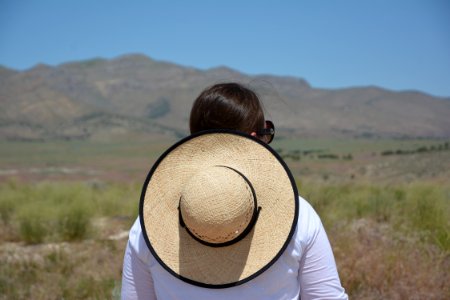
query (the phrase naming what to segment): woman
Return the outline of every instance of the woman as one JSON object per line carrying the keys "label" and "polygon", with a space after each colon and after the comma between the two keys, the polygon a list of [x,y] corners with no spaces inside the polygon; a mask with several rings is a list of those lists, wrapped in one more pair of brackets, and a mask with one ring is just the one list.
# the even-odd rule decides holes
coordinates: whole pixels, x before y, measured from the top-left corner
{"label": "woman", "polygon": [[[260,101],[254,92],[237,83],[224,83],[215,85],[203,91],[193,104],[190,119],[191,136],[172,146],[155,164],[146,180],[141,199],[140,216],[131,229],[124,260],[122,283],[122,299],[348,299],[340,282],[331,248],[320,219],[311,206],[298,195],[293,178],[284,162],[266,143],[270,143],[274,135],[273,123],[265,120]],[[229,221],[242,218],[246,220],[240,225],[233,228]],[[230,212],[234,215],[229,220],[215,221]],[[217,208],[222,211],[212,217],[204,215]],[[217,234],[219,229],[225,222],[228,232]],[[244,204],[230,209],[241,197]]]}

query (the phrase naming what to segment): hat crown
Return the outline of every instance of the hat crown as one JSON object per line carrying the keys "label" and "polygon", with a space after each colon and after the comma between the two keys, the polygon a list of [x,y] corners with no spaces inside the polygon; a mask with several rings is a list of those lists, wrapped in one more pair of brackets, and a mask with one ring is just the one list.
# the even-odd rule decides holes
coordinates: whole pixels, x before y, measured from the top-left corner
{"label": "hat crown", "polygon": [[180,205],[180,210],[184,223],[191,233],[201,240],[210,243],[224,243],[232,240],[238,236],[246,229],[252,218],[255,204],[251,187],[244,177],[232,169],[225,166],[212,166],[204,169],[195,174],[184,186],[181,192]]}

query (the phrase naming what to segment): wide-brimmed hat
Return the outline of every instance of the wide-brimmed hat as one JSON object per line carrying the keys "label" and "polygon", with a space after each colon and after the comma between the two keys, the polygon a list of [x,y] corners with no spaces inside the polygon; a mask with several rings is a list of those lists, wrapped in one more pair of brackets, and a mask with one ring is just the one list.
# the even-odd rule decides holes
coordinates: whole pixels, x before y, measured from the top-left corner
{"label": "wide-brimmed hat", "polygon": [[298,194],[294,179],[287,166],[278,154],[266,144],[247,134],[229,130],[212,130],[191,135],[181,140],[168,149],[157,161],[150,170],[143,187],[140,202],[140,220],[144,238],[148,247],[158,262],[171,274],[191,284],[211,288],[224,288],[244,283],[263,273],[280,257],[291,239],[297,223],[298,211]]}

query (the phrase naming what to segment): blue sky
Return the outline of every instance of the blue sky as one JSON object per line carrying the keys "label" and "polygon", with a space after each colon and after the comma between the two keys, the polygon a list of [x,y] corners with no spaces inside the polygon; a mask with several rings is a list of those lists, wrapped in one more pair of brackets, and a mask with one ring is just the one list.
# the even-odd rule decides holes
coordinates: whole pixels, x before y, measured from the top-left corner
{"label": "blue sky", "polygon": [[358,0],[260,1],[252,0],[205,1],[145,0],[97,1],[25,0],[0,0],[0,64],[15,69],[27,69],[38,63],[46,63],[51,65],[97,57],[111,58],[130,53],[143,53],[156,60],[163,60],[203,69],[224,65],[248,74],[263,74],[286,75],[304,78],[315,87],[328,88],[375,85],[395,90],[419,90],[438,96],[450,96],[450,0],[377,0],[370,1]]}

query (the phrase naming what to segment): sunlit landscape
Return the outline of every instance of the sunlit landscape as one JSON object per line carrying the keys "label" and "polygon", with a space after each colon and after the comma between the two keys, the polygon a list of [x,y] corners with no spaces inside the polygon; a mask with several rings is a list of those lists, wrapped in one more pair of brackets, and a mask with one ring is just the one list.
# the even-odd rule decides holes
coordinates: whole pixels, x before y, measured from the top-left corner
{"label": "sunlit landscape", "polygon": [[[190,134],[190,115],[195,99],[207,88],[220,83],[238,83],[255,92],[267,122],[263,129],[262,117],[247,127],[260,135],[276,134],[271,147],[286,163],[293,175],[300,195],[308,201],[320,216],[332,247],[342,285],[351,299],[372,300],[449,300],[450,294],[450,2],[410,0],[388,1],[237,1],[55,1],[0,1],[0,300],[120,299],[123,258],[130,228],[137,218],[142,187],[150,169],[167,148]],[[253,105],[248,116],[237,109],[245,122],[252,120]],[[233,120],[225,128],[241,128]],[[205,104],[204,115],[214,115]],[[325,279],[318,291],[326,293]],[[310,279],[300,287],[306,292]]]}
{"label": "sunlit landscape", "polygon": [[[137,142],[97,142],[87,141],[59,142],[2,142],[0,161],[0,215],[2,225],[0,231],[0,281],[1,299],[98,299],[117,298],[120,293],[121,265],[129,228],[137,216],[140,193],[145,176],[153,163],[176,138],[154,141],[150,139]],[[444,299],[449,292],[450,240],[450,204],[449,171],[450,153],[447,140],[351,140],[297,139],[281,138],[272,145],[285,160],[293,172],[301,195],[309,201],[321,217],[333,247],[341,279],[350,296],[357,299],[421,299],[425,298]]]}

